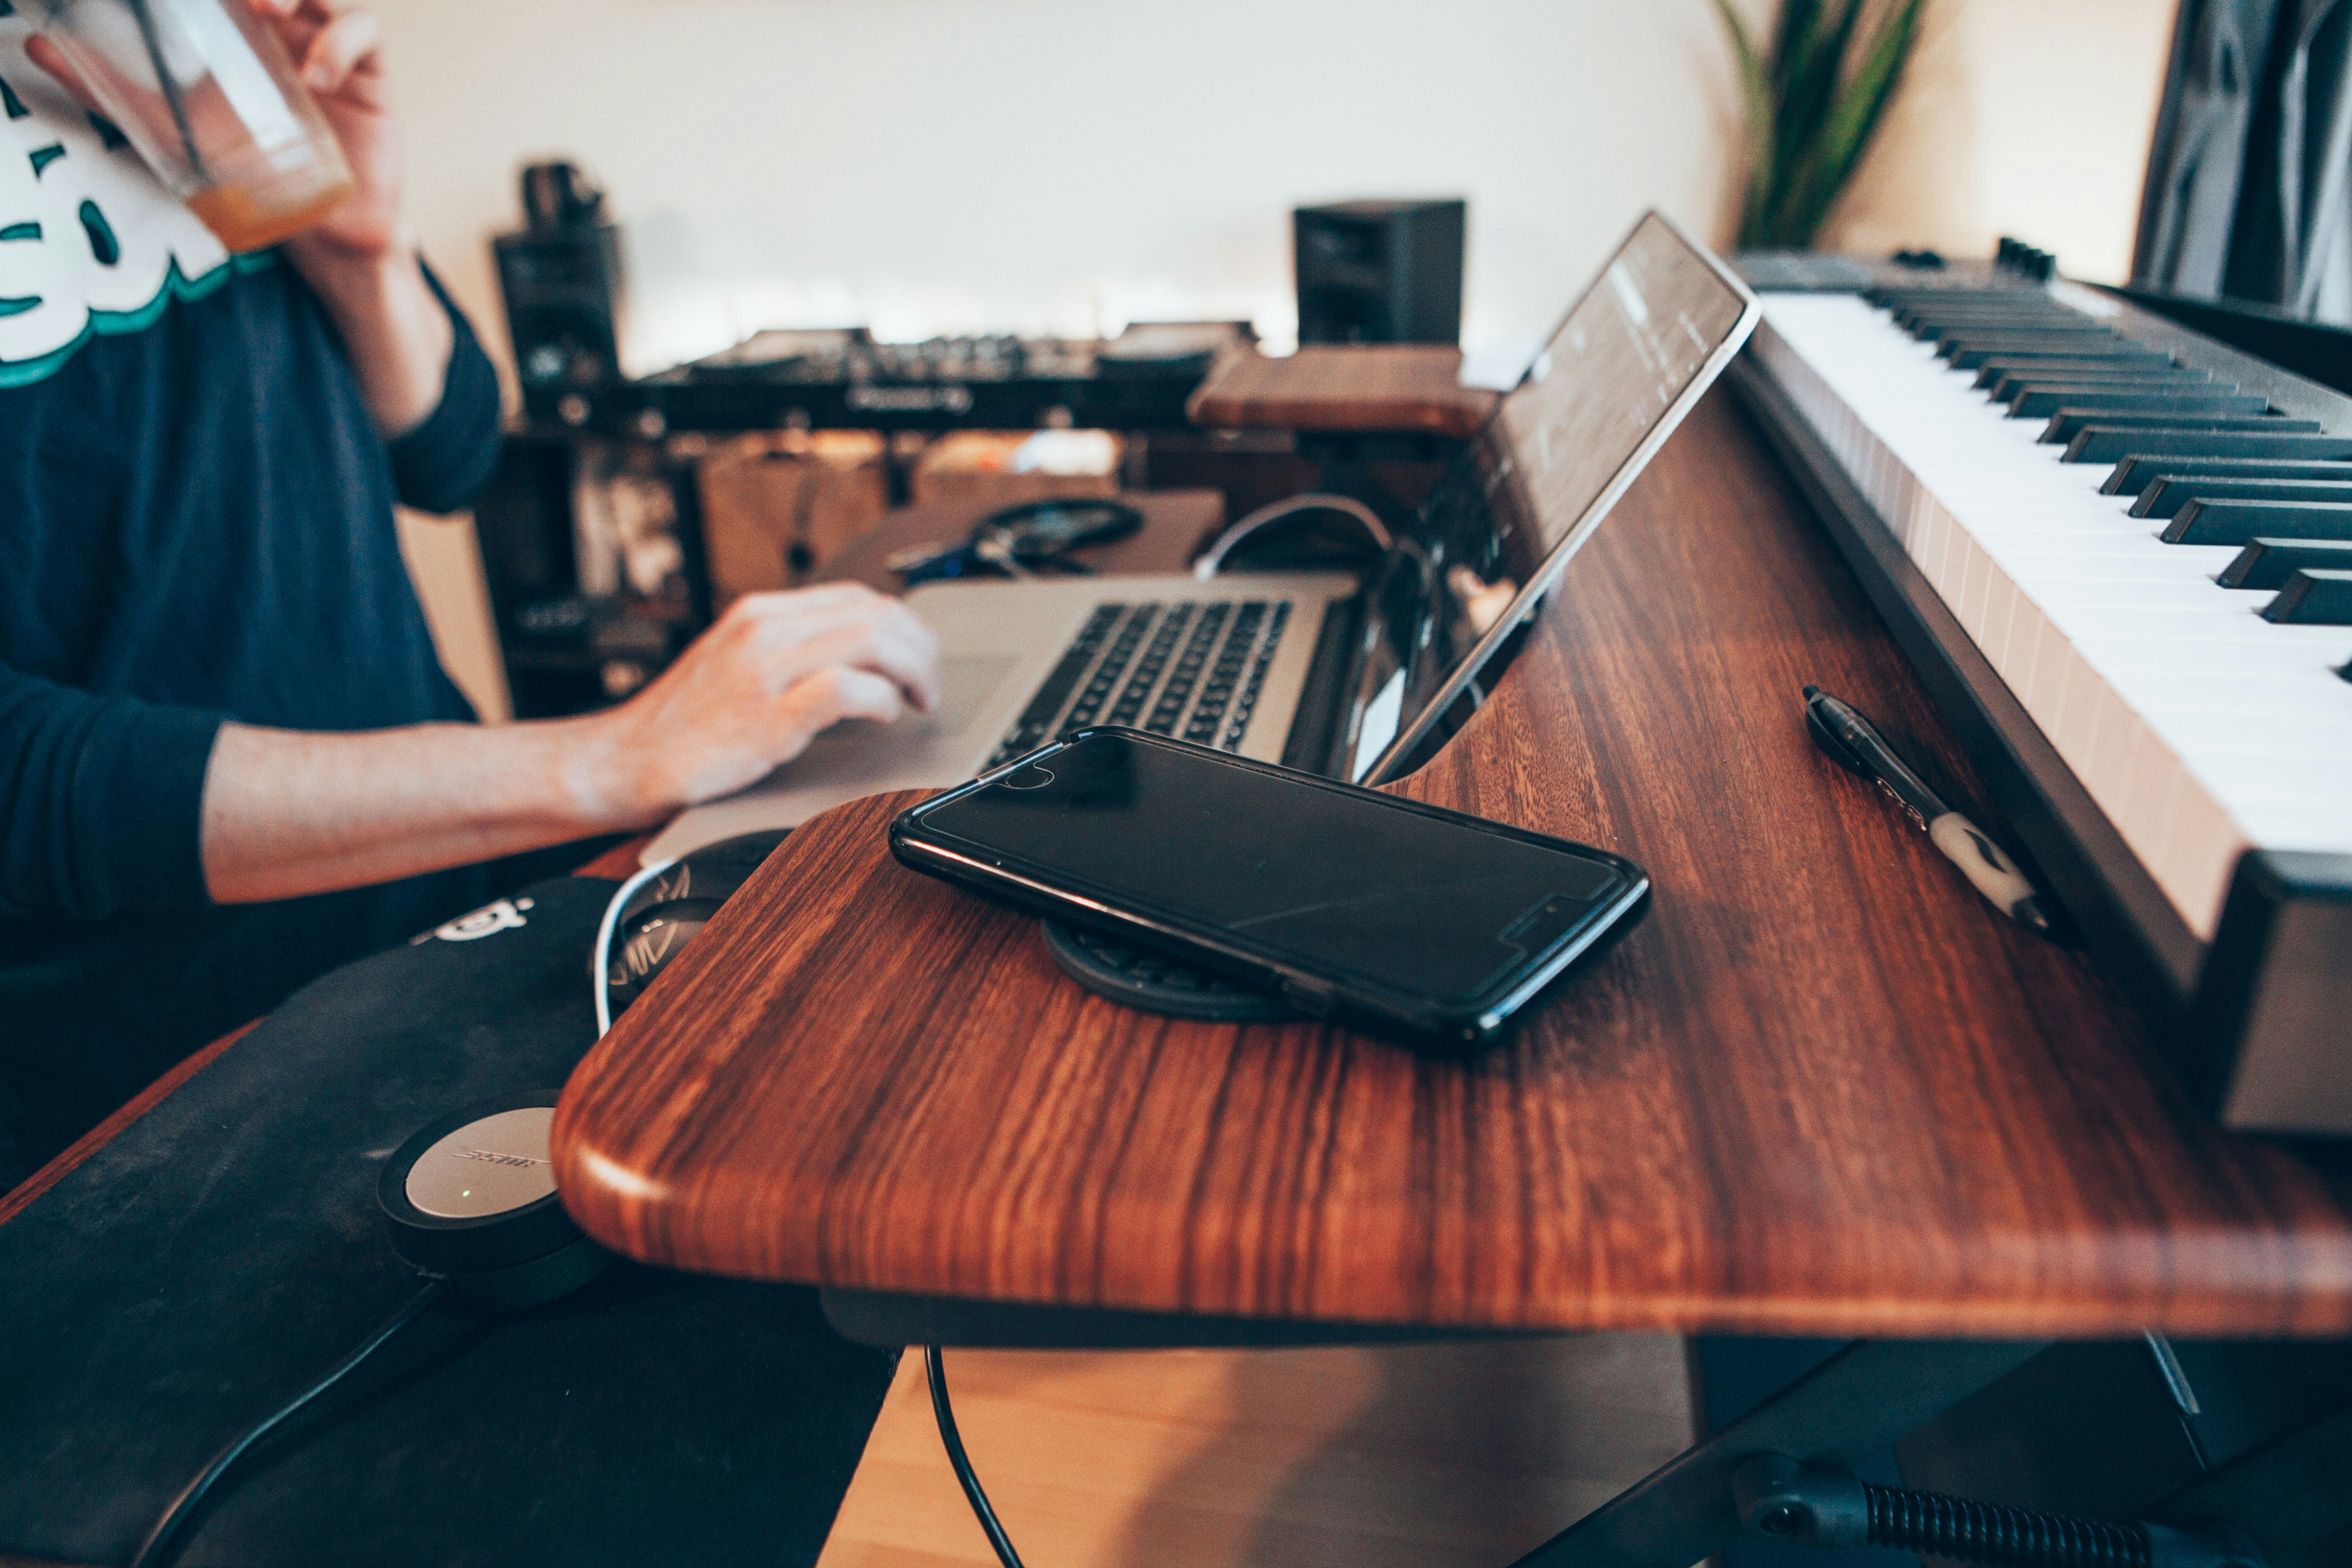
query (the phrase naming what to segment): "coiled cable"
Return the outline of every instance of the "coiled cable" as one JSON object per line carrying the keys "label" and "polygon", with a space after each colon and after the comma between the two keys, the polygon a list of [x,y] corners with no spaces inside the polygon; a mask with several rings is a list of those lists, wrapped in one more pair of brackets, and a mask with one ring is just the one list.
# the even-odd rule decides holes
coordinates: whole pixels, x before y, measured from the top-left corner
{"label": "coiled cable", "polygon": [[2075,1519],[1864,1481],[1863,1488],[1868,1510],[1867,1544],[1964,1562],[2036,1568],[2149,1568],[2153,1555],[2147,1531],[2137,1525]]}

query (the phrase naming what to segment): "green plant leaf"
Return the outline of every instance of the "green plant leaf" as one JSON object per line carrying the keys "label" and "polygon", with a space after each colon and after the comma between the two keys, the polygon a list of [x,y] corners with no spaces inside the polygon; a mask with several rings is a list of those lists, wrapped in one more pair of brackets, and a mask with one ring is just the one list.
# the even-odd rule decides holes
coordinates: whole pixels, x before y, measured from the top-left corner
{"label": "green plant leaf", "polygon": [[1794,42],[1798,52],[1787,64],[1780,107],[1779,177],[1767,223],[1780,227],[1799,174],[1807,167],[1834,106],[1847,39],[1863,0],[1827,0],[1818,10],[1810,33]]}
{"label": "green plant leaf", "polygon": [[1801,198],[1790,217],[1810,236],[1825,219],[1862,160],[1896,89],[1914,42],[1925,0],[1902,0],[1892,7],[1867,43],[1863,58],[1822,132]]}
{"label": "green plant leaf", "polygon": [[1750,157],[1738,242],[1744,248],[1801,247],[1810,244],[1864,155],[1900,81],[1927,0],[1784,0],[1769,59],[1759,55],[1756,38],[1728,0],[1714,0],[1733,41],[1749,125]]}
{"label": "green plant leaf", "polygon": [[1811,38],[1818,26],[1820,0],[1784,0],[1778,20],[1769,64],[1769,74],[1776,90],[1785,83],[1788,66]]}
{"label": "green plant leaf", "polygon": [[1759,58],[1753,37],[1729,0],[1714,0],[1731,39],[1748,122],[1749,163],[1746,176],[1738,245],[1752,247],[1775,182],[1774,92],[1765,62]]}
{"label": "green plant leaf", "polygon": [[1830,0],[1827,5],[1815,9],[1807,26],[1790,38],[1791,55],[1780,64],[1779,119],[1781,162],[1793,163],[1815,140],[1832,111],[1843,61],[1853,29],[1866,0]]}

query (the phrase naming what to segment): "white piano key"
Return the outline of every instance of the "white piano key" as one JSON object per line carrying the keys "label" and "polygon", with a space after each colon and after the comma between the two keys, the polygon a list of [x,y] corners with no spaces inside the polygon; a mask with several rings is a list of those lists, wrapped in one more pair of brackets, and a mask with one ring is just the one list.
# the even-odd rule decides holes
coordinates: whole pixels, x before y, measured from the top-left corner
{"label": "white piano key", "polygon": [[2107,692],[2106,683],[2084,658],[2080,648],[2070,644],[2065,651],[2065,668],[2059,705],[2058,725],[2052,737],[2062,757],[2088,785],[2095,783],[2089,774],[2090,742],[2098,710]]}
{"label": "white piano key", "polygon": [[2118,805],[2112,816],[2119,833],[2145,862],[2158,844],[2175,788],[2184,770],[2179,759],[2151,725],[2135,712],[2136,728],[2130,741],[2128,756],[2123,766]]}
{"label": "white piano key", "polygon": [[2014,581],[1999,562],[1989,556],[1985,611],[1981,626],[1974,634],[1979,647],[1986,651],[1996,669],[2003,672],[2011,630],[2014,624],[2020,595]]}
{"label": "white piano key", "polygon": [[2070,650],[2063,636],[2045,616],[2038,618],[2035,645],[2026,674],[2027,685],[2022,695],[2029,713],[2046,734],[2053,738],[2061,714],[2061,700]]}
{"label": "white piano key", "polygon": [[2269,593],[2222,589],[2211,580],[2237,553],[2236,547],[2165,545],[2156,521],[2128,516],[2133,497],[2100,495],[2106,467],[2062,463],[2059,447],[2038,440],[2046,420],[2009,418],[1973,382],[1855,296],[1769,296],[1755,352],[1887,523],[1894,536],[2196,931],[2209,937],[2235,857],[2247,846],[2352,847],[2352,686],[2331,672],[2352,656],[2352,637],[2341,628],[2274,626],[2256,615]]}
{"label": "white piano key", "polygon": [[1961,576],[1958,618],[1973,640],[1981,646],[1986,593],[1990,571],[1990,562],[1987,553],[1971,543]]}
{"label": "white piano key", "polygon": [[2111,817],[2119,823],[2128,815],[2131,765],[2142,736],[2147,732],[2147,726],[2112,687],[2105,688],[2090,739],[2086,772],[2095,797],[2107,803]]}
{"label": "white piano key", "polygon": [[2238,858],[2252,841],[2192,773],[2176,802],[2172,830],[2159,863],[2151,868],[2159,885],[2195,930],[2209,934],[2216,925],[2229,878]]}

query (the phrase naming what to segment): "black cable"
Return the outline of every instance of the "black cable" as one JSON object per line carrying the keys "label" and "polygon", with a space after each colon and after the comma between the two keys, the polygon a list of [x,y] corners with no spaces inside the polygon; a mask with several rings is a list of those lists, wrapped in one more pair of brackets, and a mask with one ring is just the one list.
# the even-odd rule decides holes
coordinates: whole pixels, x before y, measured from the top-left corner
{"label": "black cable", "polygon": [[2074,1519],[1938,1494],[1864,1482],[1863,1488],[1868,1510],[1867,1544],[1964,1562],[2042,1568],[2148,1568],[2153,1552],[2147,1532],[2137,1525]]}
{"label": "black cable", "polygon": [[438,1280],[431,1283],[340,1362],[289,1401],[230,1443],[182,1492],[155,1524],[131,1561],[131,1568],[152,1568],[165,1560],[170,1544],[184,1523],[223,1475],[257,1442],[343,1378],[444,1295],[446,1287]]}
{"label": "black cable", "polygon": [[1003,1568],[1024,1568],[1021,1559],[995,1514],[966,1454],[956,1426],[949,1396],[940,1349],[936,1346],[924,1347],[925,1370],[935,1415],[947,1455],[974,1513]]}

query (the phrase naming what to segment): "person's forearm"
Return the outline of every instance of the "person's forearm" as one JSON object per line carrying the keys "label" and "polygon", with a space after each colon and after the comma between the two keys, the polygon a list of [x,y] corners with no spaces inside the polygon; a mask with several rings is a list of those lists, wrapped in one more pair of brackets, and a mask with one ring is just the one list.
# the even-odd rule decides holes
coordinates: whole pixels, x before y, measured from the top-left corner
{"label": "person's forearm", "polygon": [[439,405],[455,341],[450,317],[427,283],[414,247],[404,244],[382,256],[362,256],[298,239],[289,249],[298,267],[329,311],[348,349],[372,418],[383,438],[394,440],[422,424]]}
{"label": "person's forearm", "polygon": [[889,723],[910,703],[926,710],[938,700],[938,637],[899,602],[850,584],[743,596],[648,687],[622,706],[579,718],[489,727],[436,724],[358,733],[309,733],[225,723],[217,731],[204,775],[199,845],[207,890],[216,903],[272,900],[367,885],[608,833],[651,828],[682,807],[746,787],[799,754],[816,734],[848,718]]}
{"label": "person's forearm", "polygon": [[485,727],[440,724],[349,734],[296,732],[228,724],[219,731],[205,776],[201,817],[201,854],[210,896],[223,905],[280,900],[399,879],[607,833],[649,827],[677,806],[658,781],[628,767],[609,724],[590,719]]}

